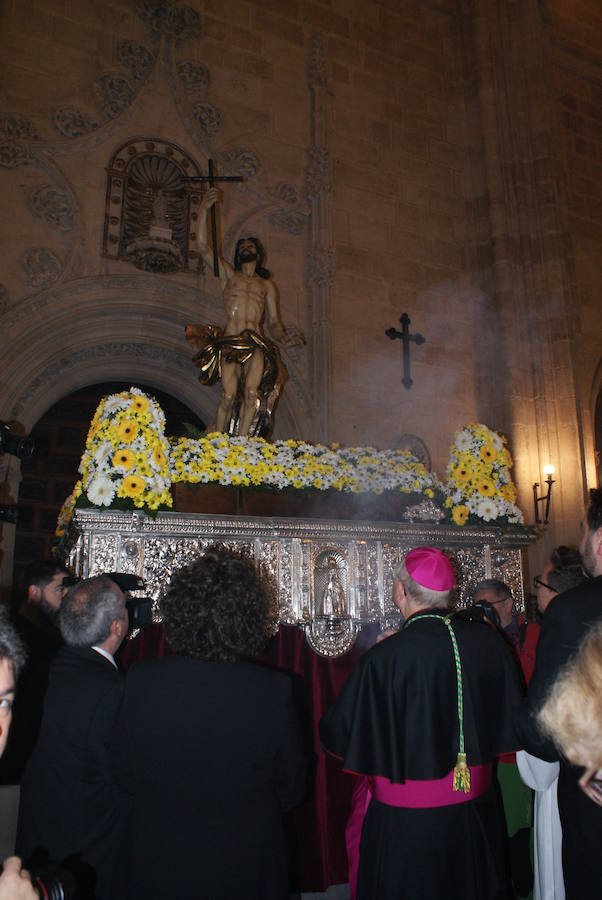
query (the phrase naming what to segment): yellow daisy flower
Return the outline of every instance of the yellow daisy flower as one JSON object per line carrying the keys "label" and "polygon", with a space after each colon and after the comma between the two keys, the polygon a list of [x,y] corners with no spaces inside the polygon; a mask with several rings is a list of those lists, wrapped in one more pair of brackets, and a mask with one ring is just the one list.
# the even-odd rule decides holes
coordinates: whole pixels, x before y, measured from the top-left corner
{"label": "yellow daisy flower", "polygon": [[496,491],[496,486],[494,481],[490,479],[486,478],[482,478],[477,485],[477,489],[479,493],[486,497],[491,497],[495,495]]}
{"label": "yellow daisy flower", "polygon": [[148,407],[148,399],[143,396],[134,396],[131,404],[131,408],[137,412],[142,413],[146,411]]}
{"label": "yellow daisy flower", "polygon": [[145,483],[144,479],[138,476],[127,476],[123,479],[122,486],[122,491],[125,496],[133,498],[137,497],[145,490]]}
{"label": "yellow daisy flower", "polygon": [[155,461],[158,466],[162,467],[167,464],[167,459],[161,447],[156,447],[153,451],[153,456]]}
{"label": "yellow daisy flower", "polygon": [[469,481],[473,474],[473,470],[472,466],[466,463],[460,463],[453,467],[451,471],[452,477],[457,484],[464,484]]}
{"label": "yellow daisy flower", "polygon": [[125,468],[127,470],[131,469],[136,462],[136,455],[126,448],[116,451],[112,458],[112,466]]}
{"label": "yellow daisy flower", "polygon": [[484,444],[480,451],[480,455],[483,460],[488,463],[493,463],[497,457],[497,453],[494,446],[490,444]]}
{"label": "yellow daisy flower", "polygon": [[132,419],[124,419],[117,428],[117,436],[120,441],[124,443],[131,443],[137,437],[139,430],[138,426]]}
{"label": "yellow daisy flower", "polygon": [[452,512],[452,516],[453,520],[456,525],[462,526],[466,523],[469,513],[469,511],[467,507],[463,505],[458,505],[453,508]]}

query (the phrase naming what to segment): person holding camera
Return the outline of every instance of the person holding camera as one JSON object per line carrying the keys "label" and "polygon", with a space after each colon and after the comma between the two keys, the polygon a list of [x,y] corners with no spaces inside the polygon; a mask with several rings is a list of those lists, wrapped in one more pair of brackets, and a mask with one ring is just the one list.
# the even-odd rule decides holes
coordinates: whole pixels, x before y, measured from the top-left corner
{"label": "person holding camera", "polygon": [[27,860],[58,863],[77,856],[81,875],[90,874],[89,896],[103,900],[116,900],[119,891],[113,888],[113,878],[119,853],[125,810],[123,799],[109,773],[107,750],[117,710],[123,691],[123,678],[113,659],[129,628],[124,594],[114,581],[104,575],[78,582],[63,598],[59,613],[59,626],[65,645],[57,654],[51,666],[38,743],[27,765],[22,785],[16,850]]}

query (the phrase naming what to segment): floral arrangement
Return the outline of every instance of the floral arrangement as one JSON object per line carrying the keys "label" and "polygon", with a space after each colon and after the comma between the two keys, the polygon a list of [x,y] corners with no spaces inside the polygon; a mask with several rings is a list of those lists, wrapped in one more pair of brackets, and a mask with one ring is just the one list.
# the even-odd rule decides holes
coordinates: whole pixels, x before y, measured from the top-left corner
{"label": "floral arrangement", "polygon": [[481,424],[469,424],[455,434],[455,439],[450,451],[450,461],[448,465],[445,507],[450,511],[452,520],[456,525],[477,524],[481,522],[503,521],[509,524],[523,524],[522,513],[515,504],[517,492],[511,477],[512,458],[506,446],[507,438]]}
{"label": "floral arrangement", "polygon": [[91,423],[79,469],[81,477],[70,496],[65,502],[59,516],[57,537],[62,535],[75,507],[109,507],[127,509],[141,508],[150,511],[172,507],[171,480],[168,463],[169,445],[164,433],[165,417],[157,402],[133,386],[130,390],[108,396],[100,402]]}
{"label": "floral arrangement", "polygon": [[268,442],[261,438],[233,437],[220,433],[213,433],[196,440],[182,437],[172,443],[170,457],[172,482],[203,483],[211,482],[226,485],[250,485],[267,487],[280,490],[284,488],[326,490],[357,493],[367,491],[379,494],[388,491],[407,493],[421,493],[432,499],[436,490],[442,491],[443,487],[435,476],[429,473],[409,452],[397,450],[380,451],[370,447],[344,449],[333,443],[330,447],[292,440]]}
{"label": "floral arrangement", "polygon": [[469,424],[457,433],[451,450],[445,486],[407,451],[393,450],[381,451],[371,447],[342,448],[337,444],[326,446],[292,440],[269,442],[261,438],[235,437],[216,432],[197,438],[178,438],[169,442],[164,433],[165,418],[155,399],[134,388],[102,399],[92,420],[79,470],[81,476],[60,512],[56,534],[61,539],[76,507],[139,508],[151,513],[172,507],[171,483],[214,484],[297,490],[418,494],[434,501],[457,526],[495,521],[499,524],[522,524],[522,515],[515,503],[517,493],[509,472],[513,463],[504,437],[481,424]]}

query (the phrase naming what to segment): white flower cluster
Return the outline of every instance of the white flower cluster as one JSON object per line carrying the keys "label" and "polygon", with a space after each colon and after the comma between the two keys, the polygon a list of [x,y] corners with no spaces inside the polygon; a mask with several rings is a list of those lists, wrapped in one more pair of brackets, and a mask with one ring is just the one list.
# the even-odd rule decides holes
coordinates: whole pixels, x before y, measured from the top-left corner
{"label": "white flower cluster", "polygon": [[131,390],[107,396],[100,403],[91,424],[79,469],[81,476],[81,492],[90,504],[107,507],[119,499],[140,508],[156,509],[162,505],[172,506],[168,460],[169,447],[164,434],[165,417],[158,404],[139,389],[132,386]]}
{"label": "white flower cluster", "polygon": [[172,443],[170,456],[172,480],[193,483],[218,483],[224,485],[259,485],[279,489],[290,488],[303,489],[334,490],[357,493],[367,491],[378,493],[386,491],[398,491],[406,493],[429,491],[431,496],[436,488],[442,488],[436,477],[406,451],[380,451],[373,448],[338,449],[337,444],[330,447],[289,440],[270,443],[260,438],[232,437],[216,433],[197,440],[182,438]]}
{"label": "white flower cluster", "polygon": [[507,439],[482,424],[473,423],[466,426],[456,434],[450,453],[450,459],[447,469],[448,482],[446,487],[447,497],[445,505],[451,512],[452,520],[459,525],[464,525],[471,516],[489,522],[501,519],[510,524],[520,524],[523,520],[522,513],[515,503],[516,491],[510,473],[512,459],[505,445]]}

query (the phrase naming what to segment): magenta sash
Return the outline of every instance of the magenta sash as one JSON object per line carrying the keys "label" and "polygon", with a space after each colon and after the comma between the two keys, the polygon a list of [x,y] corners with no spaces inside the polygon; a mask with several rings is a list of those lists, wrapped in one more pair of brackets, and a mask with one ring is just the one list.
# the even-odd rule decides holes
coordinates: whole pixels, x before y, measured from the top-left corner
{"label": "magenta sash", "polygon": [[441,779],[429,780],[407,780],[402,784],[393,784],[387,778],[380,776],[370,776],[369,780],[371,792],[376,800],[387,805],[408,808],[433,808],[464,803],[472,800],[485,793],[491,782],[492,765],[470,766],[471,788],[468,793],[453,790],[453,770]]}

